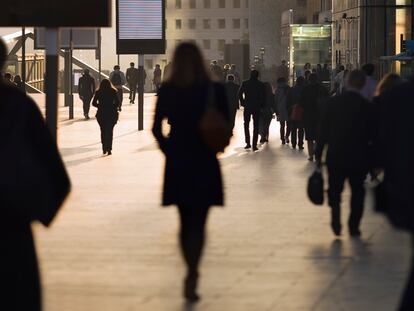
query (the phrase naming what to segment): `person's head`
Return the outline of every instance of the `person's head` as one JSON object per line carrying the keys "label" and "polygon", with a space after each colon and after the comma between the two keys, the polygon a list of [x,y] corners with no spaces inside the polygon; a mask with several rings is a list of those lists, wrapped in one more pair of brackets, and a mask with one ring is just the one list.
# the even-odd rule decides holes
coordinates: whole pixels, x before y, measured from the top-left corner
{"label": "person's head", "polygon": [[252,71],[251,69],[250,75],[250,79],[254,80],[258,80],[259,76],[259,71],[255,69],[253,69]]}
{"label": "person's head", "polygon": [[156,68],[159,69],[160,69],[160,65],[158,64],[156,64]]}
{"label": "person's head", "polygon": [[100,84],[99,89],[99,91],[105,91],[114,90],[114,88],[109,79],[103,79]]}
{"label": "person's head", "polygon": [[89,75],[90,72],[89,69],[84,69],[84,71],[83,71],[85,75]]}
{"label": "person's head", "polygon": [[360,70],[353,70],[347,74],[347,88],[349,88],[354,89],[359,91],[362,90],[365,85],[366,81],[366,75],[364,71]]}
{"label": "person's head", "polygon": [[20,75],[16,75],[14,78],[14,82],[17,83],[21,83],[22,81],[21,76]]}
{"label": "person's head", "polygon": [[231,67],[232,70],[236,70],[236,65],[234,64],[232,64]]}
{"label": "person's head", "polygon": [[10,81],[12,81],[13,78],[11,74],[7,72],[7,73],[4,74],[4,79]]}
{"label": "person's head", "polygon": [[391,73],[383,77],[381,80],[378,84],[375,92],[375,96],[379,96],[384,92],[395,87],[396,86],[402,83],[402,80],[399,75]]}
{"label": "person's head", "polygon": [[295,85],[299,86],[303,86],[305,83],[305,78],[302,76],[301,76],[297,78],[296,83]]}
{"label": "person's head", "polygon": [[225,64],[224,67],[225,70],[229,70],[230,69],[230,65],[229,64]]}
{"label": "person's head", "polygon": [[119,65],[115,65],[114,68],[115,71],[120,70],[120,66]]}
{"label": "person's head", "polygon": [[229,74],[228,76],[227,74],[227,81],[230,82],[234,82],[235,80],[235,76],[233,74]]}
{"label": "person's head", "polygon": [[0,71],[2,70],[5,64],[7,57],[7,48],[3,40],[0,39]]}
{"label": "person's head", "polygon": [[131,68],[135,67],[135,63],[133,62],[131,62],[130,65]]}
{"label": "person's head", "polygon": [[339,67],[339,71],[344,71],[345,70],[345,66],[344,65],[340,65]]}
{"label": "person's head", "polygon": [[213,65],[217,65],[217,61],[215,60],[213,60],[211,64]]}
{"label": "person's head", "polygon": [[304,67],[306,71],[307,70],[310,70],[311,68],[311,64],[310,63],[306,63]]}
{"label": "person's head", "polygon": [[172,70],[168,82],[174,85],[181,87],[188,87],[198,83],[202,83],[206,81],[210,80],[208,73],[205,66],[201,51],[199,49],[195,44],[186,42],[178,45],[174,53],[172,64]]}
{"label": "person's head", "polygon": [[310,84],[316,84],[318,81],[318,77],[316,73],[312,73],[309,75],[309,79],[308,79]]}
{"label": "person's head", "polygon": [[362,66],[362,71],[368,76],[372,76],[375,70],[375,66],[371,63],[367,63]]}
{"label": "person's head", "polygon": [[277,79],[277,84],[278,86],[282,86],[286,84],[287,83],[286,78],[282,77],[281,77]]}

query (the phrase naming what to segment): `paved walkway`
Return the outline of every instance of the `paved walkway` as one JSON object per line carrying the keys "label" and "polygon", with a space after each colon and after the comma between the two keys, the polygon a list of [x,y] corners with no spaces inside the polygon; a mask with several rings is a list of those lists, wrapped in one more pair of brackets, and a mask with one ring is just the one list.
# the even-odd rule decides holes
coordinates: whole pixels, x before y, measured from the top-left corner
{"label": "paved walkway", "polygon": [[[336,311],[387,311],[395,309],[408,270],[410,247],[408,236],[392,230],[383,218],[367,210],[362,227],[363,237],[360,241],[350,239],[345,231],[343,237],[335,240],[329,228],[329,212],[327,207],[311,206],[306,197],[305,190],[306,180],[312,169],[304,153],[279,145],[276,125],[271,126],[271,143],[255,154],[243,151],[242,124],[239,118],[237,126],[239,130],[230,148],[221,160],[226,183],[227,205],[225,209],[214,209],[210,216],[208,228],[209,239],[202,267],[201,293],[204,299],[192,311],[297,311],[301,310]],[[126,105],[116,128],[113,156],[102,157],[96,120],[83,121],[81,111],[76,109],[77,120],[65,121],[65,109],[61,109],[59,144],[74,185],[72,194],[51,228],[46,230],[36,224],[36,237],[41,263],[46,311],[173,311],[188,310],[181,298],[181,285],[184,269],[177,247],[177,214],[174,208],[164,209],[159,207],[163,166],[163,156],[158,150],[149,131],[137,132],[136,106]],[[150,94],[146,98],[146,128],[151,125],[154,98]]]}

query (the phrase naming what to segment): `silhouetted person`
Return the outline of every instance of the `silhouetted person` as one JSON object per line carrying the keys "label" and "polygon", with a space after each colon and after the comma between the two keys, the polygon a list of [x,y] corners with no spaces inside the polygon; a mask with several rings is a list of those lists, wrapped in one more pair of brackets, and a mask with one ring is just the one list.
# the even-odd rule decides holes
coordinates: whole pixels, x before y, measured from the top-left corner
{"label": "silhouetted person", "polygon": [[[379,102],[380,109],[379,122],[380,120],[379,133],[379,145],[376,149],[382,150],[376,153],[377,159],[377,167],[382,168],[384,172],[384,180],[385,202],[380,203],[387,205],[385,211],[388,218],[395,227],[409,232],[412,236],[414,243],[414,204],[413,197],[414,181],[413,177],[414,167],[414,148],[411,142],[414,125],[412,118],[414,111],[414,107],[412,104],[412,99],[414,95],[414,79],[387,90],[381,94]],[[414,256],[412,256],[411,271],[398,310],[401,311],[409,311],[414,310]]]}
{"label": "silhouetted person", "polygon": [[213,60],[210,66],[210,69],[213,79],[217,81],[222,81],[223,79],[223,71],[221,67],[218,64],[216,60]]}
{"label": "silhouetted person", "polygon": [[327,91],[323,86],[319,84],[317,78],[316,74],[311,74],[309,78],[309,84],[304,87],[301,94],[300,103],[303,108],[303,124],[305,128],[305,137],[307,142],[308,148],[308,161],[313,161],[315,153],[315,144],[317,139],[319,126],[321,120],[321,116],[328,96]]}
{"label": "silhouetted person", "polygon": [[79,79],[78,90],[79,96],[83,103],[83,110],[85,119],[89,119],[89,114],[91,101],[94,95],[96,87],[95,84],[95,79],[89,74],[89,70],[85,68],[83,76]]}
{"label": "silhouetted person", "polygon": [[[13,311],[41,311],[41,289],[37,258],[32,234],[31,223],[39,220],[44,226],[49,226],[70,190],[70,182],[56,145],[36,104],[25,94],[0,81],[0,115],[2,150],[0,157],[1,174],[0,183],[0,201],[1,211],[0,242],[1,248],[0,263],[2,288],[1,293],[1,309]],[[7,53],[4,43],[0,39],[0,70],[4,65]]]}
{"label": "silhouetted person", "polygon": [[126,83],[126,79],[124,73],[120,70],[120,66],[116,65],[115,67],[114,65],[114,71],[111,72],[110,75],[109,79],[113,86],[116,88],[118,96],[119,104],[119,111],[123,110],[122,109],[123,95],[123,87]]}
{"label": "silhouetted person", "polygon": [[[205,241],[205,226],[209,209],[212,205],[223,205],[223,188],[220,167],[215,153],[206,146],[200,134],[200,124],[206,110],[212,105],[228,119],[228,105],[225,90],[221,84],[211,82],[203,64],[204,60],[200,52],[196,46],[190,43],[183,43],[177,47],[173,58],[171,76],[162,86],[159,92],[153,128],[153,133],[166,157],[166,165],[164,182],[163,201],[164,206],[177,205],[179,211],[181,224],[180,235],[180,244],[183,256],[187,266],[187,275],[184,282],[184,297],[190,302],[194,302],[200,299],[196,291],[199,273],[198,269]],[[169,120],[171,127],[170,136],[164,136],[162,129],[162,124],[165,119]],[[209,102],[208,98],[212,96],[216,100]]]}
{"label": "silhouetted person", "polygon": [[269,128],[276,108],[275,107],[275,96],[274,96],[271,84],[267,82],[264,83],[265,87],[265,103],[261,111],[261,115],[259,123],[260,125],[260,142],[263,144],[269,142]]}
{"label": "silhouetted person", "polygon": [[374,97],[377,85],[377,81],[373,78],[374,70],[375,72],[375,67],[373,64],[369,63],[362,66],[362,70],[366,75],[366,81],[364,87],[362,91],[362,95],[367,99],[371,101]]}
{"label": "silhouetted person", "polygon": [[276,80],[283,78],[287,81],[289,81],[289,68],[287,65],[287,64],[286,60],[282,60],[281,64],[276,68]]}
{"label": "silhouetted person", "polygon": [[136,96],[138,81],[139,70],[135,67],[135,63],[131,62],[130,64],[130,68],[127,69],[126,74],[126,79],[130,92],[129,96],[130,102],[130,104],[134,104]]}
{"label": "silhouetted person", "polygon": [[285,78],[279,78],[277,81],[277,88],[275,92],[275,96],[276,112],[278,119],[280,123],[280,138],[283,145],[289,144],[290,129],[290,125],[289,118],[290,120],[288,109],[288,104],[287,100],[290,87],[289,87]]}
{"label": "silhouetted person", "polygon": [[[303,89],[305,85],[305,81],[304,77],[298,77],[296,81],[295,86],[290,89],[288,93],[287,100],[288,111],[290,118],[291,143],[294,150],[298,146],[300,150],[304,150],[304,135],[303,114],[298,111],[299,110],[303,112],[303,108],[301,104],[301,97]],[[295,119],[291,118],[295,117]]]}
{"label": "silhouetted person", "polygon": [[237,112],[237,111],[240,107],[239,97],[238,96],[238,92],[240,87],[239,85],[235,83],[235,79],[234,75],[229,74],[227,77],[227,81],[225,85],[226,92],[229,104],[229,110],[230,126],[232,130],[234,129]]}
{"label": "silhouetted person", "polygon": [[13,80],[14,85],[18,88],[16,89],[18,89],[23,92],[26,92],[25,86],[22,80],[20,75],[16,75]]}
{"label": "silhouetted person", "polygon": [[228,70],[228,75],[233,75],[234,77],[235,84],[240,85],[241,81],[240,77],[240,73],[237,71],[236,66],[235,64],[232,64],[229,71]]}
{"label": "silhouetted person", "polygon": [[333,84],[331,92],[332,95],[340,95],[345,87],[345,76],[346,72],[345,71],[345,67],[342,65],[340,65],[338,71],[333,80]]}
{"label": "silhouetted person", "polygon": [[4,74],[3,82],[7,85],[10,86],[14,86],[13,80],[13,76],[9,73],[8,72]]}
{"label": "silhouetted person", "polygon": [[158,94],[158,91],[161,85],[162,79],[162,72],[159,64],[156,64],[156,66],[153,73],[153,82],[155,89],[155,90]]}
{"label": "silhouetted person", "polygon": [[361,236],[360,224],[363,213],[365,193],[364,182],[372,165],[371,152],[372,136],[374,129],[372,105],[360,94],[365,82],[365,74],[361,71],[356,70],[349,73],[347,91],[336,97],[332,98],[328,101],[322,122],[316,152],[316,159],[320,166],[324,147],[327,146],[326,162],[329,176],[329,204],[331,208],[331,226],[335,235],[341,235],[341,227],[340,212],[341,195],[343,191],[345,181],[348,180],[352,190],[351,203],[351,211],[348,223],[350,235],[357,237]]}
{"label": "silhouetted person", "polygon": [[239,99],[241,104],[244,108],[244,122],[245,140],[246,144],[245,149],[249,149],[252,148],[250,133],[250,121],[253,117],[253,151],[258,150],[257,146],[258,140],[259,130],[260,110],[264,107],[265,101],[265,88],[263,83],[259,79],[259,72],[256,70],[252,70],[250,75],[250,79],[243,82],[240,88],[239,93]]}
{"label": "silhouetted person", "polygon": [[98,109],[96,115],[97,121],[100,127],[101,133],[101,140],[102,144],[103,154],[111,155],[112,153],[113,131],[114,127],[118,120],[118,112],[120,103],[117,90],[112,86],[109,80],[105,79],[101,82],[99,89],[96,92],[92,105]]}
{"label": "silhouetted person", "polygon": [[323,66],[321,73],[321,75],[320,80],[324,82],[330,82],[331,78],[330,70],[328,66],[329,65],[325,63]]}

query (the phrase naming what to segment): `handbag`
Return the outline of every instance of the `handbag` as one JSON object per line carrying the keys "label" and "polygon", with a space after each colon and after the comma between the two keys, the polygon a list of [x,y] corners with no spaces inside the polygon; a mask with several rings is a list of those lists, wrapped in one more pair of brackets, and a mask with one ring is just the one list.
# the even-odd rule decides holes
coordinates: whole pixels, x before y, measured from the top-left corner
{"label": "handbag", "polygon": [[210,150],[216,154],[224,151],[226,147],[230,144],[230,140],[232,135],[230,125],[226,119],[222,112],[219,111],[216,104],[215,87],[213,83],[209,83],[207,98],[207,102],[206,109],[204,113],[200,122],[200,131],[202,139],[205,144],[208,148]]}
{"label": "handbag", "polygon": [[307,191],[308,196],[311,202],[316,205],[323,205],[324,201],[324,181],[322,173],[321,168],[317,168],[309,178],[308,180]]}
{"label": "handbag", "polygon": [[304,110],[302,106],[298,104],[295,104],[292,109],[291,118],[292,121],[296,121],[298,122],[302,120],[303,116]]}

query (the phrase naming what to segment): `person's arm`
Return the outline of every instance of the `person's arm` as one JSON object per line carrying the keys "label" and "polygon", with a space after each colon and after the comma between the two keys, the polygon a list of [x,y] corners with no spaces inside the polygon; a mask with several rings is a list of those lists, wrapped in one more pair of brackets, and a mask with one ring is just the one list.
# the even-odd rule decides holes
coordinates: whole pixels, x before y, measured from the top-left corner
{"label": "person's arm", "polygon": [[167,116],[165,105],[166,104],[164,101],[169,99],[165,99],[165,93],[162,88],[161,88],[158,95],[155,113],[153,126],[152,128],[152,132],[154,136],[157,141],[160,148],[163,153],[166,154],[167,152],[167,138],[163,135],[162,131],[162,127],[163,121]]}
{"label": "person's arm", "polygon": [[98,107],[98,93],[95,93],[94,98],[93,96],[92,106],[96,107],[97,109]]}
{"label": "person's arm", "polygon": [[96,91],[96,87],[95,80],[94,78],[90,78],[92,79],[92,94],[95,94]]}
{"label": "person's arm", "polygon": [[82,76],[79,80],[78,89],[79,98],[82,99],[83,99],[83,93],[84,89]]}
{"label": "person's arm", "polygon": [[238,96],[240,103],[240,104],[243,108],[245,105],[245,97],[244,99],[245,93],[245,83],[243,82],[238,92]]}
{"label": "person's arm", "polygon": [[118,111],[121,107],[121,103],[118,96],[116,91],[114,91],[113,93],[113,97],[114,105],[117,107]]}
{"label": "person's arm", "polygon": [[131,70],[129,69],[127,69],[126,74],[126,80],[128,84],[130,84],[131,74]]}
{"label": "person's arm", "polygon": [[125,75],[123,72],[120,72],[121,77],[121,81],[122,85],[125,85],[126,84],[126,80]]}
{"label": "person's arm", "polygon": [[327,145],[330,128],[329,124],[330,108],[333,105],[328,105],[328,107],[327,111],[323,114],[321,124],[320,131],[317,140],[315,151],[315,159],[318,166],[321,166],[322,162],[322,156],[326,143]]}

